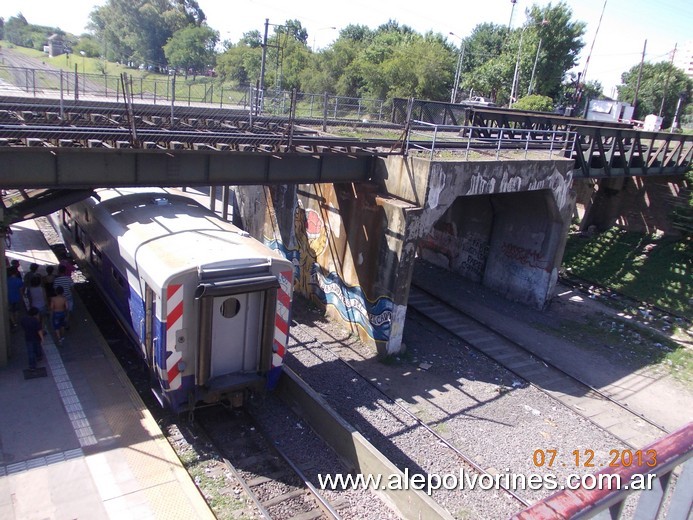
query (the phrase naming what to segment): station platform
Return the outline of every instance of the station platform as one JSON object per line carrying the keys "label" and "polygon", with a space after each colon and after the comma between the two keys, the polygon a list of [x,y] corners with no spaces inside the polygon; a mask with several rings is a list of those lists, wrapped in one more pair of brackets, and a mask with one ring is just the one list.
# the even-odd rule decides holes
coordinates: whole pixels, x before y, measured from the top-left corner
{"label": "station platform", "polygon": [[[64,345],[56,346],[49,326],[43,345],[45,358],[38,364],[46,371],[26,372],[28,365],[23,330],[12,331],[9,364],[0,371],[0,519],[214,519],[214,515],[136,392],[77,296]],[[24,273],[32,261],[44,266],[58,263],[33,220],[13,225],[12,248],[8,253],[8,258],[19,258]]]}

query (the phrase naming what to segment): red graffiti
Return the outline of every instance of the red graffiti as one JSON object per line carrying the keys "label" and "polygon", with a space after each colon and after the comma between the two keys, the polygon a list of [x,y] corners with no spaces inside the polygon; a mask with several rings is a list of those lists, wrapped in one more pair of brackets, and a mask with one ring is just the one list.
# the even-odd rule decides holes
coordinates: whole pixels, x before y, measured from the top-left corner
{"label": "red graffiti", "polygon": [[508,258],[523,265],[535,268],[543,268],[543,261],[542,254],[538,251],[528,249],[514,244],[504,243],[501,248],[504,255]]}

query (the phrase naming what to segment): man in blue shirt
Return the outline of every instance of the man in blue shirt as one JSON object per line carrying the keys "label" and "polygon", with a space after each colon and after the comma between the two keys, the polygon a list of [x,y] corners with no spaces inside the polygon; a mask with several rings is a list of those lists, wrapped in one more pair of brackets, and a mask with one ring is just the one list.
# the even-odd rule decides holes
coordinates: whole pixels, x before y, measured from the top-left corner
{"label": "man in blue shirt", "polygon": [[16,267],[13,266],[8,269],[7,288],[8,286],[8,299],[10,315],[11,328],[14,329],[18,326],[18,320],[19,306],[22,299],[22,290],[24,285],[19,272]]}

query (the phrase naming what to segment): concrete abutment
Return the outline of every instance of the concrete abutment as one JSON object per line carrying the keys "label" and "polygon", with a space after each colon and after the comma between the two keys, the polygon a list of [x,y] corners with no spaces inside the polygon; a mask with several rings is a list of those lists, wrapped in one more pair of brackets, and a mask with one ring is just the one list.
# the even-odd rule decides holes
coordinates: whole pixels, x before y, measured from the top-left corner
{"label": "concrete abutment", "polygon": [[283,185],[270,187],[238,186],[234,188],[238,212],[245,230],[291,259],[295,267],[295,292],[324,307],[330,317],[340,322],[383,355],[400,353],[402,346],[402,336],[411,279],[416,259],[422,258],[457,272],[497,291],[511,299],[541,308],[548,302],[554,289],[575,201],[571,188],[573,162],[568,160],[456,162],[392,156],[379,162],[373,183]]}

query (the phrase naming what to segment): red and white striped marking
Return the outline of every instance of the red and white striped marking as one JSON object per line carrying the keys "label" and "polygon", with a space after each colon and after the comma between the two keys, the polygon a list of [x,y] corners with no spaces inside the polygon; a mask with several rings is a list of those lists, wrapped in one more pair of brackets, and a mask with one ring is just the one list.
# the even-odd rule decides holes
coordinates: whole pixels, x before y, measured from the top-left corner
{"label": "red and white striped marking", "polygon": [[178,363],[182,358],[182,354],[176,348],[177,343],[176,332],[182,328],[183,320],[183,295],[184,291],[181,284],[172,284],[167,287],[167,300],[166,307],[167,311],[166,324],[166,378],[168,381],[170,390],[178,389],[181,385],[182,381],[182,376],[179,370]]}
{"label": "red and white striped marking", "polygon": [[289,323],[289,315],[291,300],[293,271],[289,270],[279,273],[278,278],[280,287],[277,292],[277,308],[275,316],[275,324],[274,345],[272,361],[272,369],[282,365],[288,341]]}

